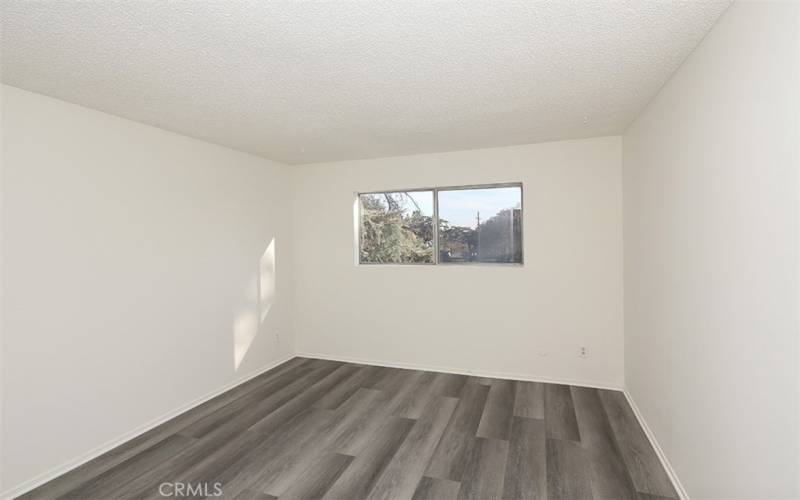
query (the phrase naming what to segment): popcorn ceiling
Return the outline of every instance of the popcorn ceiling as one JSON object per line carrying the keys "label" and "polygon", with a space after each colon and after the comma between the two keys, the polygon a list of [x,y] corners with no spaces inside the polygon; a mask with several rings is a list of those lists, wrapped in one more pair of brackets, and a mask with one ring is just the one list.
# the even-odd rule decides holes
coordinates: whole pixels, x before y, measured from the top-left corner
{"label": "popcorn ceiling", "polygon": [[106,2],[2,1],[2,78],[4,83],[290,164],[435,152],[620,134],[645,106],[727,8],[730,2],[592,1],[558,2],[303,2],[144,2],[137,0]]}

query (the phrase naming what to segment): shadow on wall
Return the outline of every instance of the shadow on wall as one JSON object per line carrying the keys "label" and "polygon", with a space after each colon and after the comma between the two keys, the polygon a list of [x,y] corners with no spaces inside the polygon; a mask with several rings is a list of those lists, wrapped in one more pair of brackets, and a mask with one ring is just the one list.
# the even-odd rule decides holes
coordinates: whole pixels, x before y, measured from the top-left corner
{"label": "shadow on wall", "polygon": [[256,338],[270,311],[275,300],[276,284],[275,237],[273,237],[270,243],[260,258],[258,273],[249,280],[241,303],[234,312],[233,325],[233,338],[234,368],[237,372],[248,351]]}

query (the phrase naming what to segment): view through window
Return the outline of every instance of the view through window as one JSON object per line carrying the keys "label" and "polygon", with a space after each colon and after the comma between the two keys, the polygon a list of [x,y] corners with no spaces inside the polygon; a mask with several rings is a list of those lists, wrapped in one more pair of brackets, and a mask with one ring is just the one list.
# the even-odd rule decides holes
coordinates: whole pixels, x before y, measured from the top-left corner
{"label": "view through window", "polygon": [[420,190],[363,193],[359,195],[359,262],[363,264],[403,264],[492,263],[522,264],[522,184],[504,184],[479,186],[439,188]]}
{"label": "view through window", "polygon": [[363,194],[359,195],[360,209],[360,263],[434,263],[433,198],[433,191],[420,191],[388,192]]}

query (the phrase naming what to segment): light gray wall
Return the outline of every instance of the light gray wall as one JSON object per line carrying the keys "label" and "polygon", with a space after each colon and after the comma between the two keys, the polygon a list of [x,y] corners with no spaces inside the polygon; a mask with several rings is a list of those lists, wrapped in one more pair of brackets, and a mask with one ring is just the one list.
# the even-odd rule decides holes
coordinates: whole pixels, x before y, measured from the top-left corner
{"label": "light gray wall", "polygon": [[[288,167],[272,162],[4,85],[2,124],[4,182],[3,189],[4,271],[3,433],[4,486],[9,489],[68,462],[161,416],[263,368],[293,351],[288,312],[290,260]],[[266,250],[274,239],[275,267]]]}
{"label": "light gray wall", "polygon": [[798,494],[798,313],[798,184],[797,99],[799,86],[797,60],[798,8],[797,4],[735,3],[624,135],[625,367],[626,384],[691,498],[784,498]]}
{"label": "light gray wall", "polygon": [[[620,136],[522,146],[298,166],[293,171],[293,228],[295,256],[293,321],[300,352],[411,366],[479,372],[614,386],[622,386],[622,278],[621,147]],[[524,184],[524,267],[454,265],[424,266],[356,266],[354,204],[356,192],[517,181]],[[581,345],[588,347],[588,358],[578,356]]]}
{"label": "light gray wall", "polygon": [[[5,491],[3,449],[4,444],[3,429],[4,428],[3,419],[4,410],[3,408],[5,380],[4,377],[3,359],[4,333],[4,309],[3,305],[4,285],[4,275],[3,271],[4,253],[4,197],[4,166],[3,143],[2,136],[0,136],[0,492]],[[3,110],[3,97],[4,93],[0,91],[0,116],[2,116]]]}

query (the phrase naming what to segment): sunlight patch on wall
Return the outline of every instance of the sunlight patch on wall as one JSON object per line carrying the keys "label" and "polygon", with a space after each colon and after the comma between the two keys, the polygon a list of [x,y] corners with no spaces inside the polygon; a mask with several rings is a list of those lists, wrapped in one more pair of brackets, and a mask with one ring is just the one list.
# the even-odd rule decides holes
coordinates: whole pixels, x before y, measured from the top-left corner
{"label": "sunlight patch on wall", "polygon": [[259,332],[273,305],[276,293],[275,239],[273,238],[259,260],[258,273],[250,279],[245,289],[242,301],[234,313],[233,328],[234,354],[234,369],[238,369]]}
{"label": "sunlight patch on wall", "polygon": [[275,278],[275,269],[276,265],[275,256],[275,241],[274,237],[262,256],[261,256],[259,265],[260,269],[260,300],[259,304],[260,310],[260,321],[264,321],[274,302],[276,281]]}

